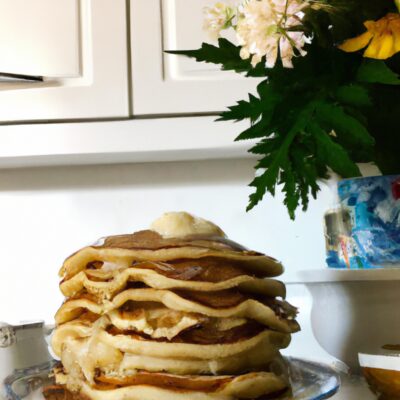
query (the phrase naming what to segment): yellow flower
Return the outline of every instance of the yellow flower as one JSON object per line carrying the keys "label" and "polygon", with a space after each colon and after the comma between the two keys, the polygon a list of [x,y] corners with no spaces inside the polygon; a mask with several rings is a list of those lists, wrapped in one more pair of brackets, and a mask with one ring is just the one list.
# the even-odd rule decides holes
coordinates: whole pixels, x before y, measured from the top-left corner
{"label": "yellow flower", "polygon": [[394,13],[390,13],[377,21],[367,21],[363,24],[367,29],[367,31],[357,37],[353,38],[347,40],[338,47],[345,52],[354,52],[366,47],[367,47],[364,53],[364,57],[378,59],[387,59],[391,57],[396,53],[400,51],[400,14]]}

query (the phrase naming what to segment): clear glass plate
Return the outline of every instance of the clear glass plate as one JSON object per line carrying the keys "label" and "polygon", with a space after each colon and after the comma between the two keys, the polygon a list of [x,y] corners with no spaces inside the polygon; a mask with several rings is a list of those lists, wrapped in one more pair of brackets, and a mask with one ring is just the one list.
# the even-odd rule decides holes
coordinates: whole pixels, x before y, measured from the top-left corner
{"label": "clear glass plate", "polygon": [[289,371],[292,388],[293,396],[284,400],[319,400],[328,399],[338,392],[340,385],[340,377],[334,369],[325,364],[310,361],[291,357],[285,357],[289,365]]}
{"label": "clear glass plate", "polygon": [[[337,373],[332,368],[327,365],[295,358],[291,357],[286,357],[289,367],[293,396],[278,400],[321,400],[326,399],[334,395],[340,389],[340,379]],[[43,400],[41,393],[41,388],[50,383],[49,373],[54,366],[54,362],[50,362],[39,366],[17,371],[12,375],[5,379],[4,387],[5,400]]]}

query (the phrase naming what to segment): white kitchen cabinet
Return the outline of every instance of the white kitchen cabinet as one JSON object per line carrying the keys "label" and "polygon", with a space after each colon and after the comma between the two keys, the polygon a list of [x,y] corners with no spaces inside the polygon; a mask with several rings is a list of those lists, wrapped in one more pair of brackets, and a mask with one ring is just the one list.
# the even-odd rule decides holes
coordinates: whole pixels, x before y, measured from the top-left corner
{"label": "white kitchen cabinet", "polygon": [[[202,8],[214,0],[36,0],[24,5],[22,0],[0,0],[9,21],[0,28],[0,50],[10,57],[6,60],[0,59],[0,72],[46,76],[43,82],[0,82],[0,168],[53,165],[90,164],[246,157],[252,156],[246,152],[255,141],[234,142],[234,138],[249,125],[246,120],[240,123],[214,122],[216,116],[198,115],[202,113],[215,114],[253,90],[259,80],[246,78],[232,72],[221,72],[217,66],[198,63],[187,58],[164,54],[163,49],[196,48],[207,37],[202,30]],[[150,118],[136,118],[144,114]],[[3,17],[0,11],[0,26]]]}
{"label": "white kitchen cabinet", "polygon": [[248,126],[242,122],[234,124],[229,122],[221,123],[214,122],[215,117],[201,116],[202,117],[133,119],[118,121],[96,121],[73,123],[6,125],[0,126],[0,169],[7,168],[39,166],[130,163],[145,162],[234,158],[252,157],[247,151],[254,144],[254,140],[235,142],[234,139],[238,132]]}
{"label": "white kitchen cabinet", "polygon": [[0,0],[0,72],[4,73],[38,75],[44,77],[43,82],[0,82],[0,122],[17,121],[57,120],[115,118],[129,117],[130,111],[128,68],[127,17],[126,0]]}
{"label": "white kitchen cabinet", "polygon": [[238,100],[247,97],[247,92],[254,91],[259,79],[247,78],[233,72],[220,71],[218,66],[202,63],[180,56],[165,54],[164,50],[194,49],[199,47],[203,41],[209,41],[207,34],[202,30],[203,20],[203,7],[214,4],[215,0],[131,0],[131,29],[133,113],[137,115],[142,115],[202,113],[210,113],[221,111]]}
{"label": "white kitchen cabinet", "polygon": [[24,0],[0,0],[0,52],[1,56],[0,63],[0,71],[7,73],[35,75],[42,75],[50,77],[78,77],[80,72],[79,57],[79,0],[35,0],[28,2]]}

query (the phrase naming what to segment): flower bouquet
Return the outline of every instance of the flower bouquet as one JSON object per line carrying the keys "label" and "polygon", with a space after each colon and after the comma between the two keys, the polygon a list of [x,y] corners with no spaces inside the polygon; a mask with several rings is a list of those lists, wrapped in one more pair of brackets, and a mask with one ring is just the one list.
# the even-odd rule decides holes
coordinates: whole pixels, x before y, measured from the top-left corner
{"label": "flower bouquet", "polygon": [[[400,12],[400,0],[245,0],[235,6],[219,3],[205,9],[205,27],[218,41],[216,45],[205,43],[197,50],[182,50],[168,52],[193,57],[198,61],[219,64],[223,70],[232,70],[250,77],[264,78],[257,88],[257,94],[250,94],[248,99],[239,101],[220,114],[219,120],[250,121],[249,127],[238,136],[236,140],[258,139],[258,143],[248,151],[259,156],[256,178],[249,184],[256,189],[250,196],[248,209],[254,208],[267,192],[274,195],[277,186],[281,186],[285,196],[285,204],[292,220],[299,205],[306,211],[310,196],[316,197],[319,190],[318,180],[327,178],[331,170],[346,178],[361,175],[357,162],[375,162],[384,174],[397,174],[400,170],[400,134],[398,120],[400,116]],[[221,37],[221,31],[232,28],[236,34],[236,44]]]}

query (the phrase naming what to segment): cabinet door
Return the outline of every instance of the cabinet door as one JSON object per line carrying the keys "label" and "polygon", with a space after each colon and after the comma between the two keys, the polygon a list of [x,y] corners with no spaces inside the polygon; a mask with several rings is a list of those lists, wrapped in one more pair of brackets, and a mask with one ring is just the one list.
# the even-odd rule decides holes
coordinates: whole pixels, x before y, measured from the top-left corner
{"label": "cabinet door", "polygon": [[125,117],[129,117],[129,96],[127,46],[126,0],[0,0],[0,74],[11,75],[23,74],[42,77],[42,81],[22,81],[8,78],[0,81],[0,121],[4,122],[44,120],[59,120]]}
{"label": "cabinet door", "polygon": [[254,91],[259,79],[247,78],[233,72],[220,71],[219,67],[211,64],[202,63],[180,56],[165,54],[164,50],[194,49],[199,47],[203,41],[210,41],[206,32],[202,30],[203,20],[203,7],[215,4],[216,0],[131,0],[131,28],[133,88],[133,113],[137,115],[146,114],[174,114],[197,113],[211,113],[223,110],[237,100],[246,97],[249,92]]}

